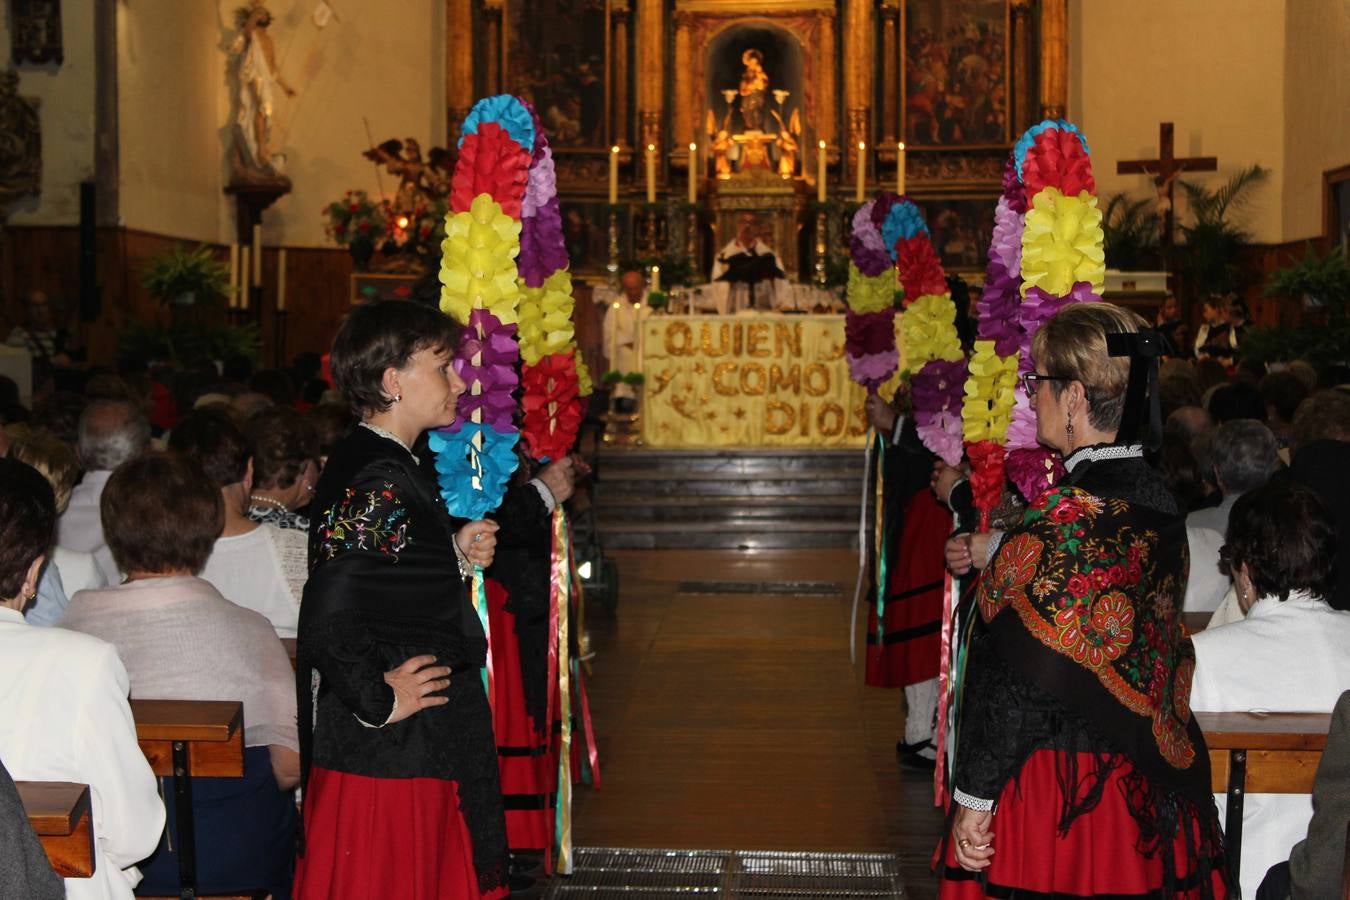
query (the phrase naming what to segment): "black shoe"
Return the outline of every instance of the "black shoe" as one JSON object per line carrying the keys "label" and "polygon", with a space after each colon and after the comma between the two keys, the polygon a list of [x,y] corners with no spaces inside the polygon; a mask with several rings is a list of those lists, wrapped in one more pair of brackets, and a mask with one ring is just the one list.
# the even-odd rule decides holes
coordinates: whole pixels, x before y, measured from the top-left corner
{"label": "black shoe", "polygon": [[911,744],[901,741],[896,743],[896,751],[900,758],[901,765],[906,768],[921,771],[934,771],[936,764],[936,757],[929,757],[921,753],[922,750],[935,750],[932,741],[925,740]]}

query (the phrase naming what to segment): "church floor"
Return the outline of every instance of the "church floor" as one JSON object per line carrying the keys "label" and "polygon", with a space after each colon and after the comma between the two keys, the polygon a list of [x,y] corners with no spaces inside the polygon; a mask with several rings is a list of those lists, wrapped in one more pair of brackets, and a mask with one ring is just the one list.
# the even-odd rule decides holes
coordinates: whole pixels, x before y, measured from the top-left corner
{"label": "church floor", "polygon": [[[576,846],[732,850],[881,851],[899,854],[908,896],[923,900],[935,894],[927,863],[942,828],[940,813],[932,807],[931,775],[899,769],[893,746],[902,732],[901,692],[863,687],[860,667],[849,665],[847,622],[857,560],[849,550],[813,551],[614,551],[620,574],[620,602],[613,618],[591,604],[586,625],[596,657],[588,685],[601,750],[602,790],[577,790],[574,821]],[[837,582],[838,592],[768,593],[694,593],[688,582]]]}

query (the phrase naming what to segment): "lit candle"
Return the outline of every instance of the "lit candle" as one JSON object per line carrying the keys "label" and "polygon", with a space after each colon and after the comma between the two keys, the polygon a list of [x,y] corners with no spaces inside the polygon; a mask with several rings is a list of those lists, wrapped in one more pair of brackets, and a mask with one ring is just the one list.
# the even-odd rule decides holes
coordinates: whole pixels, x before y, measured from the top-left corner
{"label": "lit candle", "polygon": [[866,143],[863,141],[859,141],[857,147],[855,201],[860,204],[864,202],[866,175]]}
{"label": "lit candle", "polygon": [[285,248],[281,248],[278,252],[277,263],[278,267],[277,284],[276,311],[281,312],[285,310],[286,288],[286,272],[287,252]]}
{"label": "lit candle", "polygon": [[251,284],[255,287],[261,287],[262,252],[261,235],[261,224],[254,224],[252,235],[252,267]]}
{"label": "lit candle", "polygon": [[648,143],[646,150],[646,199],[649,204],[656,202],[656,148],[654,144]]}
{"label": "lit candle", "polygon": [[232,309],[236,307],[238,300],[236,291],[239,281],[239,254],[240,248],[237,243],[232,242],[230,248],[230,272],[229,283],[230,289],[227,296],[227,306]]}
{"label": "lit candle", "polygon": [[251,288],[249,281],[251,248],[246,245],[241,249],[241,271],[242,275],[240,286],[238,308],[246,310],[249,305],[249,293]]}
{"label": "lit candle", "polygon": [[897,143],[897,164],[896,187],[896,193],[900,195],[905,195],[905,180],[906,174],[905,170],[906,162],[905,146],[904,142]]}
{"label": "lit candle", "polygon": [[608,201],[611,206],[617,204],[618,184],[618,168],[620,147],[617,145],[610,147],[608,192]]}
{"label": "lit candle", "polygon": [[818,145],[817,174],[817,201],[822,204],[827,203],[827,145],[825,140],[819,140]]}
{"label": "lit candle", "polygon": [[688,203],[693,206],[697,201],[697,174],[698,162],[697,153],[698,145],[690,142],[689,147],[688,186]]}
{"label": "lit candle", "polygon": [[650,290],[653,292],[658,292],[661,290],[660,283],[660,267],[656,265],[651,266]]}

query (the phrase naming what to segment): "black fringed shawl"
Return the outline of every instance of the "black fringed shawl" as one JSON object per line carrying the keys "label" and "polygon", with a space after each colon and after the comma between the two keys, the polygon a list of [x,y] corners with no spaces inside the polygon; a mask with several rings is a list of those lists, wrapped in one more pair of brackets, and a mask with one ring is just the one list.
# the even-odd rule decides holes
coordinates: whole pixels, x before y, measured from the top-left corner
{"label": "black fringed shawl", "polygon": [[[486,640],[459,572],[452,543],[455,524],[445,510],[435,484],[402,446],[359,426],[334,449],[316,489],[311,518],[309,556],[311,569],[300,612],[297,648],[298,713],[303,785],[312,766],[377,778],[433,777],[456,782],[462,812],[471,835],[480,889],[485,893],[507,884],[507,846],[490,712],[479,671],[485,660]],[[420,654],[430,654],[453,669],[447,705],[421,710],[406,720],[380,728],[365,727],[387,721],[394,694],[382,678],[385,672]]]}

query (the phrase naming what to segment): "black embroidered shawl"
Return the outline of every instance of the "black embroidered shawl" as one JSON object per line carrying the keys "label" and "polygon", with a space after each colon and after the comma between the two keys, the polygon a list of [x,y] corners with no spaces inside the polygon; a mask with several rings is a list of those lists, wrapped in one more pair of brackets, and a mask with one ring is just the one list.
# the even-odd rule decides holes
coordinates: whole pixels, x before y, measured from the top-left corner
{"label": "black embroidered shawl", "polygon": [[[358,426],[333,450],[317,487],[311,511],[309,560],[311,569],[300,612],[297,651],[298,712],[303,782],[312,766],[379,778],[433,777],[455,781],[472,842],[480,888],[486,893],[507,883],[507,845],[491,719],[479,671],[485,660],[486,640],[457,567],[452,541],[456,523],[448,516],[435,485],[412,455],[394,442]],[[384,673],[419,654],[433,654],[453,671],[446,705],[422,710],[409,718],[381,728],[365,727],[385,722],[392,710],[393,692],[383,680]]]}

